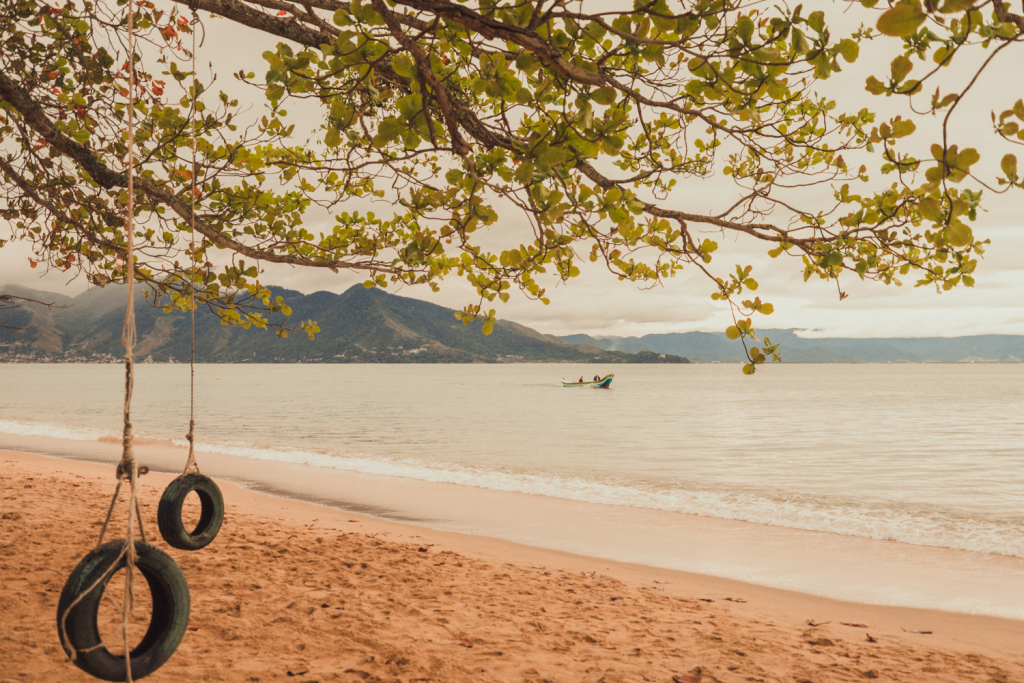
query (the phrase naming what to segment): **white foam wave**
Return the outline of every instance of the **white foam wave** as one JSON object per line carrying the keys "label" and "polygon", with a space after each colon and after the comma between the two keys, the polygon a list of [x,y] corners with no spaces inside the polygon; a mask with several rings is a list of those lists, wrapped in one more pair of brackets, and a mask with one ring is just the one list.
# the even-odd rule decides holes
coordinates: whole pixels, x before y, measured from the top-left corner
{"label": "white foam wave", "polygon": [[[755,494],[705,489],[643,487],[570,476],[505,471],[462,465],[292,448],[270,448],[237,443],[204,443],[203,450],[246,458],[333,468],[372,475],[401,477],[436,483],[446,483],[585,502],[661,510],[799,529],[1012,556],[1024,557],[1024,524],[974,519],[937,511],[902,510],[891,507],[836,503],[806,496],[771,497]],[[120,435],[108,430],[6,420],[0,420],[0,433],[89,441],[107,441]],[[184,439],[169,440],[174,446],[188,446]]]}
{"label": "white foam wave", "polygon": [[113,431],[88,428],[84,427],[73,427],[43,423],[4,420],[0,420],[0,433],[4,433],[25,436],[39,436],[80,441],[96,441],[118,437],[119,435]]}
{"label": "white foam wave", "polygon": [[288,448],[263,448],[240,443],[204,444],[204,449],[240,457],[334,468],[373,475],[402,477],[436,483],[446,483],[593,503],[653,509],[799,529],[902,542],[912,544],[1024,557],[1024,524],[981,520],[940,512],[901,510],[890,507],[832,503],[800,496],[772,497],[737,492],[632,486],[591,480],[579,477],[500,471],[446,463],[434,463],[404,459],[393,459]]}

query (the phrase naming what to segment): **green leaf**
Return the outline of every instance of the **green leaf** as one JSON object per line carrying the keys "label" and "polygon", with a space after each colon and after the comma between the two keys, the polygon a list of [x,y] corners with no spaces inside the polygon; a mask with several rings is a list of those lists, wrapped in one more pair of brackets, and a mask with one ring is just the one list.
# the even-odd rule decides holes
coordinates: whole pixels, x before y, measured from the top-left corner
{"label": "green leaf", "polygon": [[895,6],[881,15],[878,20],[876,27],[880,33],[894,37],[905,37],[915,33],[926,17],[918,0],[901,0]]}
{"label": "green leaf", "polygon": [[950,63],[945,60],[953,53],[953,47],[941,47],[934,52],[933,59],[934,63],[946,66]]}
{"label": "green leaf", "polygon": [[617,93],[615,89],[611,87],[602,87],[590,93],[591,99],[601,105],[610,105],[615,102]]}
{"label": "green leaf", "polygon": [[744,365],[742,370],[745,375],[752,375],[756,372],[756,367],[754,363],[749,363]]}
{"label": "green leaf", "polygon": [[1017,159],[1015,155],[1011,154],[1006,154],[1001,161],[1001,170],[1011,179],[1015,178],[1017,174]]}
{"label": "green leaf", "polygon": [[887,86],[880,81],[874,76],[869,76],[866,81],[866,90],[872,94],[879,95],[888,91]]}
{"label": "green leaf", "polygon": [[326,145],[333,148],[341,144],[341,136],[340,131],[336,128],[332,127],[328,129],[324,139]]}
{"label": "green leaf", "polygon": [[957,13],[965,11],[971,8],[975,4],[976,0],[946,0],[938,11],[942,13]]}
{"label": "green leaf", "polygon": [[947,241],[954,247],[965,247],[973,243],[973,235],[970,227],[962,223],[956,222],[947,229],[946,234]]}
{"label": "green leaf", "polygon": [[726,335],[728,339],[732,340],[736,340],[741,336],[741,332],[737,326],[730,326],[726,331]]}
{"label": "green leaf", "polygon": [[280,101],[284,95],[285,89],[283,85],[279,83],[275,83],[268,86],[266,90],[266,97],[272,102]]}
{"label": "green leaf", "polygon": [[336,10],[332,21],[337,25],[342,26],[352,25],[352,22],[348,8],[343,8]]}
{"label": "green leaf", "polygon": [[859,57],[859,47],[858,43],[850,39],[844,39],[839,42],[838,47],[839,54],[849,63],[853,63]]}
{"label": "green leaf", "polygon": [[932,197],[928,197],[921,200],[919,207],[919,211],[922,217],[933,222],[939,222],[943,220],[944,214],[939,201]]}
{"label": "green leaf", "polygon": [[392,66],[395,72],[406,78],[412,78],[416,76],[417,71],[412,58],[405,54],[400,53],[392,59]]}
{"label": "green leaf", "polygon": [[808,52],[810,47],[802,31],[794,27],[792,30],[791,40],[794,52],[801,54]]}
{"label": "green leaf", "polygon": [[825,28],[824,16],[824,12],[820,11],[815,11],[808,16],[807,23],[809,26],[819,33],[823,32]]}
{"label": "green leaf", "polygon": [[972,148],[966,148],[957,155],[955,163],[959,168],[968,168],[976,163],[980,160],[980,155],[976,149]]}
{"label": "green leaf", "polygon": [[383,147],[395,139],[401,134],[402,126],[398,120],[389,116],[378,124],[377,134],[373,141],[376,146]]}
{"label": "green leaf", "polygon": [[748,16],[741,16],[737,21],[736,26],[736,30],[738,34],[744,42],[748,42],[752,36],[755,27],[753,22]]}
{"label": "green leaf", "polygon": [[602,151],[611,156],[617,156],[624,144],[624,139],[617,135],[613,135],[607,137],[602,140]]}
{"label": "green leaf", "polygon": [[916,125],[910,120],[894,120],[892,126],[891,137],[896,138],[904,137],[912,134],[916,129]]}
{"label": "green leaf", "polygon": [[891,64],[891,71],[893,80],[898,83],[902,81],[910,72],[913,68],[913,64],[910,59],[903,55],[900,55],[893,60]]}

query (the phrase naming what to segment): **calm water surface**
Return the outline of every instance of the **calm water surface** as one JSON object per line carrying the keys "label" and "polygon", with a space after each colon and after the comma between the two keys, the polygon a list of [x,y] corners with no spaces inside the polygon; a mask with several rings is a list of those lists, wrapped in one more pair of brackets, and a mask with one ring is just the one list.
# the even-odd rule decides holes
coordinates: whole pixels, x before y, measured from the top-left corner
{"label": "calm water surface", "polygon": [[[687,513],[861,537],[1024,557],[1024,365],[781,365],[746,378],[736,365],[618,365],[612,390],[562,389],[560,377],[592,376],[599,367],[561,365],[201,365],[196,368],[198,441],[204,449],[233,455],[638,508]],[[80,440],[110,439],[119,433],[123,368],[115,365],[0,365],[0,448],[6,434],[48,436]],[[188,367],[178,365],[139,365],[132,413],[138,436],[182,444],[188,421]]]}

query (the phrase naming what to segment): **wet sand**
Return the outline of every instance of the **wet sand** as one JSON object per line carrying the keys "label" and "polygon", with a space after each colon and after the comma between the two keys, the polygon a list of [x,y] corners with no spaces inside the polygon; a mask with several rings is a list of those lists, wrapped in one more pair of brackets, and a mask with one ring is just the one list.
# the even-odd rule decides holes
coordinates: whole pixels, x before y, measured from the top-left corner
{"label": "wet sand", "polygon": [[[159,494],[174,475],[151,473],[142,479],[142,511],[149,540],[176,558],[188,578],[192,599],[190,626],[175,656],[147,680],[160,681],[615,681],[1024,681],[1024,621],[927,610],[850,603],[702,575],[608,561],[376,519],[310,503],[268,496],[221,482],[228,512],[220,536],[206,549],[192,553],[170,549],[158,536],[154,519]],[[0,451],[0,681],[93,681],[66,660],[55,633],[55,609],[63,583],[79,559],[94,545],[114,486],[112,466]],[[123,503],[115,511],[114,534],[125,519]]]}

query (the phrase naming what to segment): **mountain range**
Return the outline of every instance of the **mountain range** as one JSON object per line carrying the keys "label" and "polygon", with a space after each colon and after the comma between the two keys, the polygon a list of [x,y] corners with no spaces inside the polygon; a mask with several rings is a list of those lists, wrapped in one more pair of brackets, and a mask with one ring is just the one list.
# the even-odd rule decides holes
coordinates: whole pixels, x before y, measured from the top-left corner
{"label": "mountain range", "polygon": [[[1024,362],[1024,335],[983,335],[958,337],[904,338],[812,338],[801,336],[793,329],[757,329],[757,334],[781,345],[782,362],[792,363],[926,362]],[[646,335],[642,337],[596,337],[580,334],[560,337],[569,344],[585,344],[605,349],[632,353],[649,352],[683,355],[695,362],[744,362],[743,348],[739,340],[730,340],[722,333],[689,332]]]}
{"label": "mountain range", "polygon": [[[199,362],[322,362],[398,363],[539,362],[632,363],[744,362],[742,345],[720,333],[697,332],[654,334],[637,337],[570,335],[557,338],[510,321],[497,321],[492,335],[483,336],[479,320],[464,327],[451,310],[434,304],[356,285],[340,295],[323,291],[306,295],[293,291],[270,288],[292,307],[292,320],[314,319],[321,328],[314,341],[300,331],[281,339],[269,331],[225,326],[211,311],[197,309],[196,357]],[[0,292],[55,304],[53,309],[30,303],[0,312],[0,361],[118,361],[124,356],[119,337],[125,309],[124,287],[94,288],[74,297],[15,286],[0,287]],[[783,363],[925,362],[1024,362],[1024,335],[983,335],[943,338],[809,338],[792,329],[758,329],[758,334],[780,344]],[[136,310],[138,341],[135,351],[137,359],[160,362],[189,360],[188,316],[180,312],[165,314],[138,295]]]}
{"label": "mountain range", "polygon": [[[491,335],[482,335],[480,320],[465,326],[445,307],[356,285],[340,295],[323,291],[306,295],[293,291],[271,288],[275,295],[282,295],[292,310],[292,320],[313,319],[321,328],[314,341],[299,330],[282,339],[270,331],[222,325],[219,318],[204,308],[196,310],[196,359],[200,362],[332,362],[389,363],[552,362],[604,363],[687,363],[684,357],[647,350],[636,353],[603,349],[592,345],[570,343],[510,321],[497,321]],[[0,361],[115,362],[123,357],[120,334],[125,312],[125,287],[92,288],[74,298],[10,285],[0,292],[54,304],[51,309],[31,302],[2,312],[4,327],[0,327]],[[180,312],[164,313],[161,308],[149,305],[141,295],[136,296],[137,359],[144,362],[183,362],[189,359],[189,316]]]}

